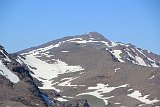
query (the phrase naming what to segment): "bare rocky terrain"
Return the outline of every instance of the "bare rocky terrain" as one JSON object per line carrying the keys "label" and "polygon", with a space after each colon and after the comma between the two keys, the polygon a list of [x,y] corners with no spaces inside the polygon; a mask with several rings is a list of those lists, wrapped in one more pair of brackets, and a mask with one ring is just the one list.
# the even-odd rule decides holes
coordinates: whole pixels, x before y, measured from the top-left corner
{"label": "bare rocky terrain", "polygon": [[131,44],[126,44],[118,42],[113,42],[105,38],[100,34],[96,32],[91,32],[80,35],[70,36],[56,40],[34,47],[23,50],[18,52],[14,54],[9,54],[5,52],[3,47],[1,47],[1,66],[5,66],[13,73],[18,76],[19,80],[17,81],[12,81],[13,78],[7,78],[1,70],[0,73],[1,85],[0,92],[3,94],[0,94],[0,104],[5,107],[7,105],[11,107],[20,107],[22,106],[27,107],[38,106],[69,107],[160,107],[160,56],[153,53],[147,50],[144,50],[135,46]]}

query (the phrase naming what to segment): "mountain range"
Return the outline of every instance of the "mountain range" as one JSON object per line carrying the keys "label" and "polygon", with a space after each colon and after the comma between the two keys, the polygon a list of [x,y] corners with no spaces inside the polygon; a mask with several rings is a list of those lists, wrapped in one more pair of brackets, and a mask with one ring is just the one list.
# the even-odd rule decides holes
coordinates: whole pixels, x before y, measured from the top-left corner
{"label": "mountain range", "polygon": [[135,46],[131,44],[126,44],[119,42],[113,42],[107,39],[99,33],[95,32],[91,32],[80,35],[70,36],[62,38],[63,39],[54,40],[44,44],[26,49],[13,54],[8,54],[1,45],[0,52],[0,80],[1,78],[0,87],[0,106],[19,107],[33,107],[31,106],[40,107],[44,107],[48,106],[53,107],[160,107],[160,56],[153,53],[147,50],[144,50]]}

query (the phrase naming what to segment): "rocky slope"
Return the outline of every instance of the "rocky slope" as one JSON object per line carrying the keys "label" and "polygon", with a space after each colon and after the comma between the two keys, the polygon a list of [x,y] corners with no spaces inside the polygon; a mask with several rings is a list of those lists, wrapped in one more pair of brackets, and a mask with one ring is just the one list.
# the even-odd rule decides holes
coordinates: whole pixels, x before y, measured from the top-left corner
{"label": "rocky slope", "polygon": [[[34,78],[40,89],[46,91],[50,97],[52,94],[52,90],[56,90],[62,97],[56,97],[56,101],[71,102],[75,102],[72,100],[79,99],[86,99],[91,107],[131,107],[160,107],[160,68],[160,56],[153,53],[149,51],[138,48],[131,44],[125,44],[118,42],[118,43],[110,41],[97,32],[92,32],[81,35],[71,36],[49,42],[39,46],[31,48],[18,52],[19,55],[15,59],[22,65],[26,65],[30,69],[30,73]],[[78,104],[74,106],[79,106],[79,102]]]}
{"label": "rocky slope", "polygon": [[77,104],[80,106],[78,107],[83,107],[84,104],[88,104],[86,100],[84,99],[75,99],[69,102],[68,101],[62,102],[64,100],[59,93],[58,93],[54,90],[45,90],[39,89],[36,83],[35,84],[36,79],[31,76],[32,71],[28,69],[28,68],[25,64],[21,64],[15,60],[15,58],[20,55],[15,54],[9,55],[1,45],[0,48],[0,107],[72,107]]}
{"label": "rocky slope", "polygon": [[44,99],[41,94],[42,94],[35,83],[34,84],[33,79],[29,72],[29,68],[28,70],[25,66],[20,65],[17,61],[10,57],[9,56],[9,55],[1,45],[0,47],[0,80],[1,78],[0,87],[0,106],[3,107],[9,106],[12,107],[20,107],[24,106],[25,107],[41,105],[41,107],[43,107],[47,106],[47,105]]}

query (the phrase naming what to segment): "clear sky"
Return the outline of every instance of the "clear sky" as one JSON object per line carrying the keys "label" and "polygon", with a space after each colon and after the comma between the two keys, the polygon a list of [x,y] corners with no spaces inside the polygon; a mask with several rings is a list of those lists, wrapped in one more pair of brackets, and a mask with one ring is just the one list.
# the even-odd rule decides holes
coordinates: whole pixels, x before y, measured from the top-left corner
{"label": "clear sky", "polygon": [[120,41],[126,43],[131,43],[141,48],[147,49],[155,53],[160,54],[160,0],[0,0],[0,44],[4,46],[8,52],[15,52],[33,46],[39,45],[46,42],[60,38],[66,36],[87,33],[85,32],[95,31],[100,33],[106,37],[106,38],[116,42]]}

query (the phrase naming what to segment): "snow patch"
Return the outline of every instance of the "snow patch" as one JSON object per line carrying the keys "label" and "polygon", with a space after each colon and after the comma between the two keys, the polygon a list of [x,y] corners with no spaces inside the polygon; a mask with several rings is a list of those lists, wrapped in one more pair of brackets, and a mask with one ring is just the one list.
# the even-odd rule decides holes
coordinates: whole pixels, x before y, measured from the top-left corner
{"label": "snow patch", "polygon": [[116,68],[115,71],[116,73],[118,69],[119,71],[120,69],[120,68]]}
{"label": "snow patch", "polygon": [[[156,62],[150,58],[145,55],[142,50],[136,49],[136,50],[149,60],[151,63],[152,67],[158,67],[160,66],[156,65]],[[149,65],[148,65],[149,67],[151,66]],[[146,64],[146,66],[147,66],[147,65]]]}
{"label": "snow patch", "polygon": [[108,104],[108,100],[106,100],[112,98],[115,96],[105,97],[103,95],[104,93],[108,93],[118,88],[122,88],[130,86],[127,84],[116,87],[109,87],[108,83],[107,85],[100,83],[98,83],[97,86],[93,87],[88,87],[88,90],[96,90],[91,92],[86,93],[82,93],[77,95],[77,96],[84,95],[92,95],[98,98],[103,100],[107,106]]}
{"label": "snow patch", "polygon": [[32,69],[29,67],[34,73],[33,75],[32,73],[32,76],[43,82],[44,86],[40,88],[51,89],[52,89],[52,82],[49,80],[55,78],[56,76],[57,78],[59,74],[62,74],[71,72],[75,72],[85,70],[80,66],[78,65],[74,66],[69,65],[66,63],[58,59],[59,60],[55,60],[56,62],[52,64],[50,64],[46,62],[39,59],[32,55],[27,55],[25,60],[22,61],[29,66],[31,66],[36,68],[38,69]]}
{"label": "snow patch", "polygon": [[144,105],[147,105],[145,104],[139,104],[141,105],[137,105],[140,107]]}
{"label": "snow patch", "polygon": [[113,42],[112,41],[110,46],[108,43],[109,42],[104,41],[97,41],[93,39],[95,38],[92,39],[91,37],[90,40],[85,40],[81,38],[72,38],[74,39],[65,40],[69,42],[74,42],[82,44],[87,43],[102,43],[108,47],[113,47],[117,46],[117,44]]}
{"label": "snow patch", "polygon": [[23,60],[19,55],[16,60],[18,62],[22,65],[23,64]]}
{"label": "snow patch", "polygon": [[20,80],[18,76],[13,73],[0,61],[0,74],[4,76],[10,80],[10,81],[14,83],[18,83]]}
{"label": "snow patch", "polygon": [[76,78],[71,77],[69,78],[64,78],[60,80],[65,82],[63,82],[58,84],[58,86],[65,86],[72,87],[83,86],[87,86],[85,85],[71,85],[71,81],[75,80],[76,79],[80,77],[74,77]]}
{"label": "snow patch", "polygon": [[61,97],[57,97],[59,98],[54,98],[57,100],[61,102],[65,102],[68,101],[68,100]]}
{"label": "snow patch", "polygon": [[156,76],[154,75],[150,77],[147,79],[152,79]]}
{"label": "snow patch", "polygon": [[63,96],[63,98],[67,98],[71,99],[75,97],[67,96]]}
{"label": "snow patch", "polygon": [[[128,52],[130,50],[127,50],[128,48],[126,50],[126,51],[130,58],[135,59],[133,60],[137,60],[135,58],[132,54]],[[132,62],[132,63],[136,64],[135,61],[131,60]],[[128,60],[130,60],[129,58]]]}
{"label": "snow patch", "polygon": [[149,50],[146,52],[151,53]]}
{"label": "snow patch", "polygon": [[121,59],[122,57],[119,55],[123,52],[120,50],[112,50],[114,51],[109,51],[121,62],[126,62]]}
{"label": "snow patch", "polygon": [[46,54],[42,52],[45,52],[53,48],[56,48],[60,46],[63,42],[64,41],[60,42],[56,44],[47,46],[43,48],[39,48],[35,50],[33,50],[27,53],[23,53],[20,55],[34,55],[35,56],[40,54],[44,55],[43,54],[47,55],[47,52]]}
{"label": "snow patch", "polygon": [[63,53],[68,53],[70,51],[60,51]]}
{"label": "snow patch", "polygon": [[150,96],[148,95],[142,96],[142,94],[138,91],[134,91],[133,93],[126,95],[128,96],[136,99],[146,104],[152,104],[160,101],[160,100],[155,99],[153,100],[146,99]]}
{"label": "snow patch", "polygon": [[137,56],[135,56],[136,60],[138,63],[138,65],[145,66],[147,66],[143,59],[141,57]]}
{"label": "snow patch", "polygon": [[151,63],[152,67],[159,67],[158,64],[157,66],[155,60],[153,60],[150,58],[146,56],[147,58]]}
{"label": "snow patch", "polygon": [[117,43],[113,42],[111,42],[111,46],[114,47],[118,45]]}
{"label": "snow patch", "polygon": [[128,89],[128,91],[133,91],[133,89]]}
{"label": "snow patch", "polygon": [[[62,92],[60,90],[55,88],[56,87],[52,87],[52,85],[55,85],[51,83],[53,82],[50,80],[43,80],[43,87],[38,87],[41,89],[52,89],[58,92]],[[41,81],[42,81],[42,80],[41,79]]]}
{"label": "snow patch", "polygon": [[122,103],[117,103],[117,102],[114,104],[119,105]]}

